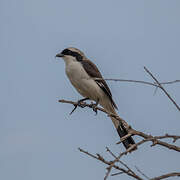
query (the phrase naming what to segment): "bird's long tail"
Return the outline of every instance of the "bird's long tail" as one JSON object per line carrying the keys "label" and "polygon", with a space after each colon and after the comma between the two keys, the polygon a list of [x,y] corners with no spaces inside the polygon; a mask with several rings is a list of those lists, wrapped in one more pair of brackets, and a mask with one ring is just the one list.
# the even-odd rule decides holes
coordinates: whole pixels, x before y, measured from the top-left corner
{"label": "bird's long tail", "polygon": [[[118,134],[120,137],[121,138],[126,135],[128,134],[127,128],[128,124],[122,119],[122,124],[120,121],[113,117],[110,117],[118,133]],[[113,106],[111,105],[113,104],[107,103],[101,105],[105,108],[103,109],[105,109],[110,113],[114,114],[120,118],[116,112]],[[122,142],[126,149],[128,149],[131,145],[135,144],[135,142],[131,136],[129,137]]]}

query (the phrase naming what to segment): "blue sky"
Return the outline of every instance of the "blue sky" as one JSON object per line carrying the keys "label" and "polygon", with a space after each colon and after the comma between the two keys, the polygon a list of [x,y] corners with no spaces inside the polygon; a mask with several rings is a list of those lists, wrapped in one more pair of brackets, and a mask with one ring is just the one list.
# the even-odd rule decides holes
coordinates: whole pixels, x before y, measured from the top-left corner
{"label": "blue sky", "polygon": [[[0,7],[0,47],[1,93],[0,112],[1,110],[0,133],[0,179],[6,180],[73,179],[103,179],[106,166],[80,153],[76,148],[80,147],[93,153],[100,153],[109,159],[105,147],[108,146],[115,154],[124,150],[122,145],[115,145],[119,138],[110,120],[100,111],[96,117],[90,109],[78,109],[73,115],[69,116],[72,106],[58,103],[58,99],[78,100],[82,97],[77,93],[67,79],[64,70],[64,62],[54,58],[55,54],[67,47],[72,46],[79,48],[97,65],[105,78],[117,78],[153,81],[142,68],[146,65],[160,81],[167,81],[180,79],[180,50],[180,20],[180,0],[153,0],[149,1],[141,0],[116,0],[112,1],[104,0],[97,1],[93,0],[89,1],[78,0],[74,1],[60,0],[30,0],[0,0]],[[153,96],[154,88],[143,85],[118,82],[108,82],[115,100],[119,108],[118,113],[131,125],[138,130],[155,135],[162,135],[166,133],[179,134],[180,121],[179,120],[180,114],[171,102],[160,90]],[[132,168],[136,166],[144,172],[147,176],[152,177],[173,171],[179,171],[180,163],[180,155],[176,152],[172,152],[158,146],[151,148],[147,144],[140,147],[139,150],[122,159]],[[165,86],[168,91],[180,105],[180,84]],[[131,179],[125,175],[120,176],[125,180]],[[118,176],[110,178],[115,180],[121,178]]]}

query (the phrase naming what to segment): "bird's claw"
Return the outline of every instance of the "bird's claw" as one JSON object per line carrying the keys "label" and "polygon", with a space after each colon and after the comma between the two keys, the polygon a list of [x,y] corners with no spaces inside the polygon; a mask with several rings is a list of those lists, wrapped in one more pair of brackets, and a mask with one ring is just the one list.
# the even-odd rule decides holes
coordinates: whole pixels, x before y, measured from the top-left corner
{"label": "bird's claw", "polygon": [[96,116],[98,112],[97,109],[97,104],[93,104],[92,102],[91,106],[93,110],[95,113]]}
{"label": "bird's claw", "polygon": [[98,112],[95,106],[93,109],[93,110],[95,113],[96,116]]}
{"label": "bird's claw", "polygon": [[[83,101],[90,99],[88,98],[84,98],[86,99],[82,99],[77,102],[78,103],[73,104],[74,106],[73,110],[70,112],[70,115],[75,111],[78,106],[82,108],[86,107],[86,105]],[[97,115],[97,112],[98,100],[95,104],[91,103],[90,106],[96,114],[94,115]]]}
{"label": "bird's claw", "polygon": [[73,110],[70,112],[70,115],[75,111],[78,106],[82,108],[86,107],[85,106],[85,105],[82,101],[78,101],[77,104],[73,104],[74,106]]}

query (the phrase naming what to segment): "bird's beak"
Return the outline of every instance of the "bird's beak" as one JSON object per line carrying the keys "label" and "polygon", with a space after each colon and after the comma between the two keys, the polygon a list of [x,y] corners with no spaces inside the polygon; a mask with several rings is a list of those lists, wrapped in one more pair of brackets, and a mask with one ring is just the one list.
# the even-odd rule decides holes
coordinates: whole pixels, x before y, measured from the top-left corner
{"label": "bird's beak", "polygon": [[55,57],[64,57],[64,55],[60,53],[58,53],[58,55],[57,53]]}

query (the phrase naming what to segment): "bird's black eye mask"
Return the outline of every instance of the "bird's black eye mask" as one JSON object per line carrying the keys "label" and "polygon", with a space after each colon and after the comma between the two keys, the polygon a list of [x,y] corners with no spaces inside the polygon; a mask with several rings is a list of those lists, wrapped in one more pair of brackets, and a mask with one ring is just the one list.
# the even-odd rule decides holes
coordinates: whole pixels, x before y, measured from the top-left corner
{"label": "bird's black eye mask", "polygon": [[83,59],[82,55],[77,52],[72,51],[68,49],[65,49],[60,53],[64,55],[69,55],[75,57],[77,61],[82,61]]}

